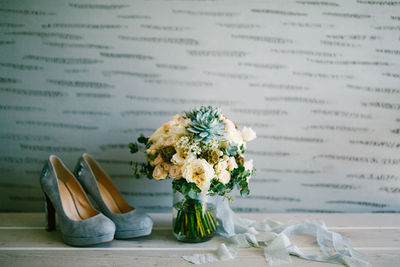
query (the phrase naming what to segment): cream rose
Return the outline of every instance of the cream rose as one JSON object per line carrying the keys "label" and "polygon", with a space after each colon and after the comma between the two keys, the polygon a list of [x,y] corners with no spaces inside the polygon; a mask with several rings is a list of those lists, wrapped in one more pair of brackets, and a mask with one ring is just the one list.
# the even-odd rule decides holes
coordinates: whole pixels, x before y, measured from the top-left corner
{"label": "cream rose", "polygon": [[238,166],[234,157],[229,157],[228,162],[227,160],[228,168],[231,171],[236,168],[238,168]]}
{"label": "cream rose", "polygon": [[149,141],[153,142],[154,143],[155,143],[162,137],[166,134],[165,128],[163,124],[162,126],[155,131],[149,138]]}
{"label": "cream rose", "polygon": [[153,173],[153,177],[158,180],[161,180],[166,178],[168,174],[167,173],[161,166],[162,165],[157,165],[154,170]]}
{"label": "cream rose", "polygon": [[158,155],[153,162],[153,165],[158,165],[162,163],[163,161],[161,154],[158,154]]}
{"label": "cream rose", "polygon": [[215,170],[217,174],[218,172],[218,174],[224,171],[226,171],[227,167],[228,169],[228,165],[227,161],[222,161],[218,162],[215,166]]}
{"label": "cream rose", "polygon": [[169,136],[164,143],[164,146],[174,146],[176,143],[178,139],[176,136]]}
{"label": "cream rose", "polygon": [[174,179],[181,178],[182,176],[182,174],[181,167],[177,165],[172,165],[169,169],[169,176]]}
{"label": "cream rose", "polygon": [[185,126],[181,124],[179,125],[177,125],[173,127],[169,130],[169,134],[172,136],[175,136],[177,138],[182,137],[180,136],[187,135],[188,133],[188,131],[187,131]]}
{"label": "cream rose", "polygon": [[179,124],[180,119],[182,116],[178,114],[177,114],[172,117],[171,118],[171,119],[165,124],[169,126],[169,128],[170,128]]}
{"label": "cream rose", "polygon": [[162,165],[161,166],[165,171],[169,172],[171,167],[173,166],[173,164],[165,162],[164,162],[160,164]]}
{"label": "cream rose", "polygon": [[255,139],[256,137],[256,135],[255,131],[250,128],[246,127],[244,127],[241,132],[242,137],[245,142],[251,141]]}
{"label": "cream rose", "polygon": [[223,122],[227,125],[225,125],[225,130],[229,132],[236,130],[236,126],[235,125],[231,120],[227,119],[226,118]]}
{"label": "cream rose", "polygon": [[155,144],[152,144],[146,151],[147,154],[154,155],[156,153],[157,147]]}
{"label": "cream rose", "polygon": [[230,173],[227,171],[225,170],[223,171],[218,174],[218,179],[221,183],[226,184],[230,181],[231,177]]}
{"label": "cream rose", "polygon": [[192,182],[196,184],[201,190],[203,192],[207,192],[209,188],[211,180],[215,177],[215,173],[213,167],[204,159],[193,159],[195,160],[188,161],[183,165],[182,170],[182,177],[184,177],[188,182]]}

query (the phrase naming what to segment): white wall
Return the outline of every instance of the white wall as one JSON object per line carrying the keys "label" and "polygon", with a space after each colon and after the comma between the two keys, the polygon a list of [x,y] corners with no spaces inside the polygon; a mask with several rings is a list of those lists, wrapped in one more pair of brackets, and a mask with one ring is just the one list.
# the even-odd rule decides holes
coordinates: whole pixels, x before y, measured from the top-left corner
{"label": "white wall", "polygon": [[126,145],[142,132],[148,134],[175,113],[203,104],[219,105],[230,119],[255,129],[260,137],[248,146],[248,156],[254,158],[258,172],[251,185],[251,198],[242,200],[237,197],[234,206],[238,211],[257,212],[333,212],[400,212],[400,194],[400,1],[390,1],[127,1],[33,1],[0,1],[0,211],[40,211],[43,206],[38,178],[42,165],[49,154],[57,154],[72,168],[80,154],[85,151],[97,157],[131,205],[144,207],[151,211],[170,211],[171,183],[135,179],[130,176],[129,161],[144,158],[130,155]]}

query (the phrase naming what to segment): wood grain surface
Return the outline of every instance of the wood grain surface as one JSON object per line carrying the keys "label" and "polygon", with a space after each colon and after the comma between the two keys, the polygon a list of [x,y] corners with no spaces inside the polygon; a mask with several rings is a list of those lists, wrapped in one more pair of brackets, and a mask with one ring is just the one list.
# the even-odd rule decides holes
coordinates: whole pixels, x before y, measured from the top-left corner
{"label": "wood grain surface", "polygon": [[[202,253],[213,250],[224,240],[220,237],[216,237],[210,241],[198,244],[191,244],[181,243],[175,240],[171,232],[171,214],[151,214],[155,222],[154,230],[150,236],[128,240],[115,240],[109,243],[91,247],[77,248],[64,244],[59,231],[49,232],[44,231],[44,213],[0,213],[0,266],[186,266],[191,264],[182,259],[182,255],[189,255],[195,253]],[[400,214],[307,214],[241,214],[240,216],[261,221],[266,218],[286,222],[290,220],[301,221],[313,219],[323,219],[329,228],[351,239],[353,246],[360,252],[364,254],[366,259],[374,266],[391,267],[400,266]],[[252,248],[240,250],[236,259],[229,261],[205,265],[206,266],[268,266],[261,249]],[[313,239],[306,236],[294,236],[291,241],[306,252],[315,252],[317,248]],[[334,265],[308,261],[292,256],[293,263],[287,266],[336,266]]]}

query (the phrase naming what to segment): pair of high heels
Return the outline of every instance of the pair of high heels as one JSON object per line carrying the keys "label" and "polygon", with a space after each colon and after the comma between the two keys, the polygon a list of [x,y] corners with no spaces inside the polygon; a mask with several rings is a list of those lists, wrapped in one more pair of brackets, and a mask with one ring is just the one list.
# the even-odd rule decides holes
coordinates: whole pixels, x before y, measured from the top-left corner
{"label": "pair of high heels", "polygon": [[[114,239],[127,239],[151,234],[153,223],[151,217],[130,206],[123,198],[115,186],[97,162],[89,155],[85,153],[79,160],[73,174],[56,155],[51,155],[43,168],[40,179],[40,183],[46,200],[46,219],[47,223],[46,228],[49,231],[55,230],[56,224],[55,215],[57,212],[62,237],[65,243],[74,246],[85,246],[108,242]],[[94,208],[85,192],[85,191],[90,195],[97,205],[100,211]]]}

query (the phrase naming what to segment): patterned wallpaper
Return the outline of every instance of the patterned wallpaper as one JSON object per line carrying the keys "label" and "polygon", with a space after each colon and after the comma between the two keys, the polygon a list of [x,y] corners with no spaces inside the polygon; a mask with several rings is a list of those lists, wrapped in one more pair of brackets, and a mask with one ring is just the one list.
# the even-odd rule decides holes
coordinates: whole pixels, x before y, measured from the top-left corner
{"label": "patterned wallpaper", "polygon": [[339,0],[317,1],[194,0],[190,1],[128,0],[111,1],[35,0],[4,1],[0,0],[0,211],[42,211],[43,203],[39,182],[39,172],[49,154],[59,155],[71,169],[81,153],[89,152],[98,160],[130,203],[151,212],[170,211],[172,198],[170,181],[157,182],[133,179],[130,173],[130,161],[142,161],[143,157],[129,154],[127,144],[142,132],[148,135],[171,116],[193,106],[208,104],[220,106],[228,117],[242,126],[247,125],[258,131],[258,139],[249,144],[248,156],[254,158],[258,172],[251,182],[251,196],[245,199],[235,198],[233,205],[236,211],[251,212],[400,212],[400,1]]}

